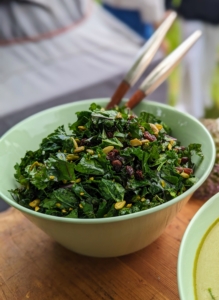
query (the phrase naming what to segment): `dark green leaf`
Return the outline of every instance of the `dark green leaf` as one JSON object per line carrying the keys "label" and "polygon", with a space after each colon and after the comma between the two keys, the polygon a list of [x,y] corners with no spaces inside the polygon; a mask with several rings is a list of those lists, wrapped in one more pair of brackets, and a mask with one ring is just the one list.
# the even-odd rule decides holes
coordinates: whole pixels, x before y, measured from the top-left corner
{"label": "dark green leaf", "polygon": [[78,218],[78,209],[73,209],[69,214],[64,217],[66,218]]}
{"label": "dark green leaf", "polygon": [[90,111],[100,110],[101,108],[101,106],[96,104],[97,103],[92,103],[89,108]]}
{"label": "dark green leaf", "polygon": [[92,175],[104,175],[104,171],[102,167],[97,161],[97,160],[91,158],[85,157],[84,156],[76,166],[75,164],[75,170],[80,173]]}
{"label": "dark green leaf", "polygon": [[107,147],[105,146],[110,146],[110,145],[112,146],[123,147],[123,144],[115,137],[110,139],[105,139],[102,141],[103,145],[103,146]]}
{"label": "dark green leaf", "polygon": [[71,181],[75,180],[75,174],[74,170],[75,166],[74,163],[72,163],[62,160],[56,160],[53,164],[56,169],[58,173],[58,180],[64,180]]}
{"label": "dark green leaf", "polygon": [[114,200],[117,202],[124,200],[124,198],[125,190],[121,184],[111,181],[110,180],[102,179],[99,183],[99,189],[100,193],[104,199],[109,200]]}

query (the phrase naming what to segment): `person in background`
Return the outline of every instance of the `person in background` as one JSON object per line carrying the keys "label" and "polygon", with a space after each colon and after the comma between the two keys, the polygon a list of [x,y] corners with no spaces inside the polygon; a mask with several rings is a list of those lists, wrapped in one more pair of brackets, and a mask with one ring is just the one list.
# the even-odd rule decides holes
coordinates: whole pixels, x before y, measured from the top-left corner
{"label": "person in background", "polygon": [[5,123],[0,125],[0,134],[15,123],[35,112],[56,105],[83,99],[111,96],[122,77],[126,72],[144,42],[142,38],[125,26],[107,12],[99,5],[91,0],[0,0],[0,113],[0,120]]}
{"label": "person in background", "polygon": [[180,79],[179,96],[176,108],[180,110],[188,112],[197,118],[202,118],[205,114],[205,109],[212,106],[211,91],[212,76],[217,60],[219,41],[219,0],[182,0],[180,1],[166,0],[166,9],[174,9],[178,14],[180,18],[182,37],[183,41],[185,39],[196,30],[202,30],[202,36],[186,55],[182,63],[181,68]]}
{"label": "person in background", "polygon": [[[0,136],[19,121],[33,114],[53,106],[80,100],[111,97],[132,63],[145,41],[144,39],[121,22],[92,0],[0,0]],[[164,86],[153,93],[153,99],[160,102],[165,101],[166,90]],[[8,207],[0,198],[0,211]]]}
{"label": "person in background", "polygon": [[[121,80],[127,72],[145,41],[141,36],[126,26],[119,20],[114,17],[93,0],[0,0],[0,136],[19,121],[35,113],[54,106],[79,100],[111,97]],[[166,89],[163,85],[154,92],[152,96],[155,101],[166,102]],[[4,208],[0,198],[0,211]],[[128,91],[127,96],[134,92]]]}
{"label": "person in background", "polygon": [[118,18],[135,31],[144,38],[147,39],[151,36],[154,30],[158,25],[164,17],[164,4],[162,0],[153,0],[155,1],[147,0],[140,1],[138,0],[134,1],[126,0],[103,0],[103,6],[111,13]]}
{"label": "person in background", "polygon": [[[136,32],[143,38],[147,41],[151,36],[156,28],[157,29],[161,23],[168,14],[169,12],[165,10],[165,5],[164,0],[134,0],[136,1],[128,0],[102,0],[103,7],[117,18],[123,22],[129,27]],[[167,45],[165,39],[161,45],[161,49],[165,55],[167,51]]]}

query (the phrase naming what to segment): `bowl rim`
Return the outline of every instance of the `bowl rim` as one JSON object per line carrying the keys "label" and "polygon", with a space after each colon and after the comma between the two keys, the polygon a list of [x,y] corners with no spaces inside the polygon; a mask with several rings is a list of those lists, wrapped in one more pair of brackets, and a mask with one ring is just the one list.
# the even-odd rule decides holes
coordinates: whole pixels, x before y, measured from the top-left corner
{"label": "bowl rim", "polygon": [[[178,255],[177,268],[177,277],[178,289],[180,297],[180,299],[185,300],[189,299],[186,296],[185,292],[189,289],[183,284],[184,281],[182,271],[183,267],[186,263],[184,262],[186,250],[190,236],[194,226],[198,223],[200,223],[200,219],[203,219],[204,216],[207,210],[208,212],[214,204],[218,202],[219,198],[219,192],[218,192],[205,202],[192,218],[184,233],[180,246]],[[219,215],[211,221],[209,221],[202,223],[203,228],[201,228],[202,233],[200,233],[198,239],[199,241],[194,243],[196,243],[196,247],[195,248],[191,255],[193,255],[193,252],[195,253],[192,268],[192,276],[195,276],[194,275],[194,266],[197,253],[199,247],[206,233],[211,226],[219,217]],[[195,300],[194,281],[194,277],[193,278],[192,285],[194,297]]]}
{"label": "bowl rim", "polygon": [[[181,112],[167,104],[160,103],[153,101],[148,100],[143,102],[150,105],[148,106],[162,107],[172,111],[180,115],[183,115],[190,119],[194,122],[201,126],[203,131],[208,135],[213,153],[210,164],[208,166],[205,173],[192,187],[182,194],[169,201],[155,207],[142,211],[126,215],[114,217],[91,219],[86,219],[68,218],[48,215],[41,213],[36,212],[22,206],[9,198],[0,191],[0,196],[5,202],[26,214],[30,215],[34,217],[55,221],[67,223],[84,224],[99,224],[117,222],[128,220],[135,218],[142,217],[146,215],[150,214],[169,207],[189,196],[206,180],[212,169],[215,161],[216,154],[216,150],[213,138],[205,126],[197,119],[191,115],[187,113]],[[64,109],[69,107],[75,106],[79,103],[90,104],[94,102],[101,102],[109,101],[109,98],[104,98],[90,99],[74,101],[75,102],[55,106],[41,111],[28,117],[21,121],[16,124],[12,127],[0,137],[0,145],[7,136],[14,130],[21,125],[31,120],[36,118],[40,115],[42,116],[50,112],[55,112],[62,108]],[[127,100],[126,98],[122,101],[123,105]]]}

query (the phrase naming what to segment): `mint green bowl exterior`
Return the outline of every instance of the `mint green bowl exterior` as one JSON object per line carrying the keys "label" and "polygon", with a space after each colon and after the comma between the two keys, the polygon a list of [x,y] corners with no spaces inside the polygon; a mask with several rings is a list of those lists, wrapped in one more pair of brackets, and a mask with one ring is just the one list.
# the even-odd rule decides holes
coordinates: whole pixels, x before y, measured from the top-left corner
{"label": "mint green bowl exterior", "polygon": [[197,120],[188,114],[182,113],[167,105],[163,105],[159,103],[147,101],[140,103],[134,111],[137,115],[143,110],[147,111],[154,114],[168,124],[173,130],[172,135],[177,137],[182,143],[182,145],[187,145],[191,143],[199,143],[203,145],[204,160],[196,171],[196,175],[200,178],[198,182],[183,194],[168,202],[148,210],[128,215],[116,217],[100,219],[75,219],[63,218],[41,214],[23,207],[16,203],[12,198],[7,190],[15,188],[16,184],[14,177],[14,166],[25,154],[27,150],[36,150],[44,137],[45,137],[60,125],[64,124],[67,128],[68,124],[74,122],[76,118],[75,112],[88,109],[91,103],[95,102],[105,107],[110,99],[92,99],[59,106],[43,111],[28,118],[18,124],[9,130],[0,140],[0,197],[10,205],[21,211],[28,219],[59,243],[65,247],[73,251],[84,255],[98,257],[114,257],[132,253],[145,247],[157,239],[198,187],[204,182],[210,173],[213,167],[215,159],[215,149],[214,142],[211,136],[204,126]]}
{"label": "mint green bowl exterior", "polygon": [[192,219],[187,228],[184,234],[180,247],[178,259],[177,272],[178,287],[180,298],[182,300],[195,300],[194,273],[195,260],[198,249],[204,236],[210,227],[219,217],[219,193],[217,193],[204,204],[198,211]]}

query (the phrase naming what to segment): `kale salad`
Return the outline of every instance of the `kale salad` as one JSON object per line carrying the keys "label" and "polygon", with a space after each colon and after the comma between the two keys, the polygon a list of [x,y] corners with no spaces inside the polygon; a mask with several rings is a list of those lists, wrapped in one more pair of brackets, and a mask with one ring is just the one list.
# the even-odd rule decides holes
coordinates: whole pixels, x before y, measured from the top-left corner
{"label": "kale salad", "polygon": [[39,213],[68,218],[104,218],[124,215],[146,210],[166,202],[185,192],[197,181],[194,171],[197,166],[192,161],[193,155],[200,157],[199,163],[203,158],[200,144],[181,145],[176,137],[171,136],[171,129],[160,120],[150,113],[143,112],[137,117],[128,109],[124,107],[109,110],[105,110],[93,102],[88,111],[77,112],[77,121],[69,125],[69,134],[62,125],[42,140],[38,150],[34,151],[27,151],[21,162],[15,165],[15,178],[20,187],[9,191],[16,202],[23,206]]}

